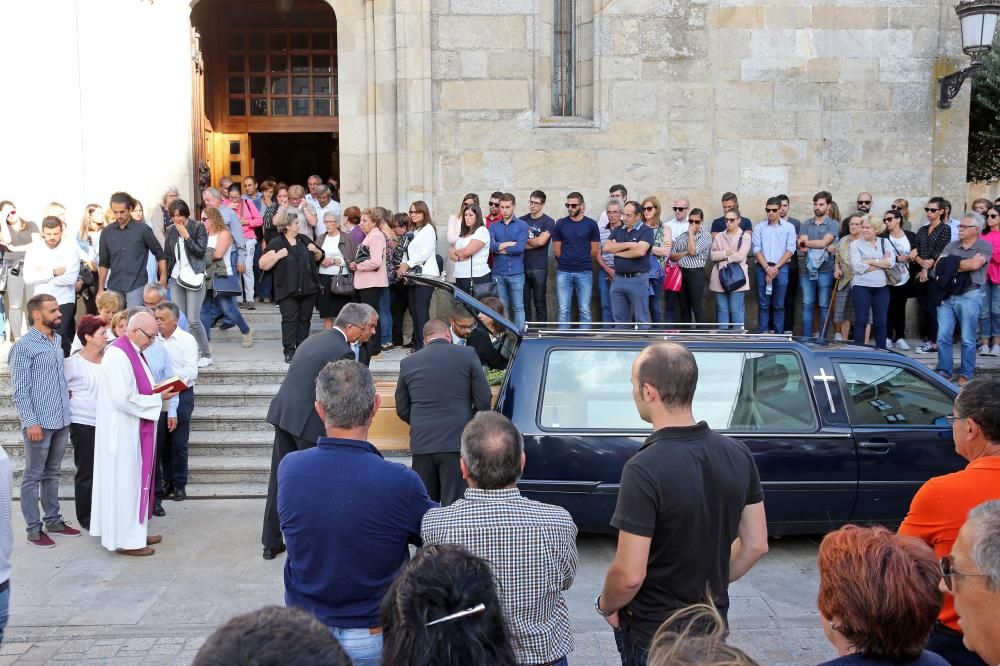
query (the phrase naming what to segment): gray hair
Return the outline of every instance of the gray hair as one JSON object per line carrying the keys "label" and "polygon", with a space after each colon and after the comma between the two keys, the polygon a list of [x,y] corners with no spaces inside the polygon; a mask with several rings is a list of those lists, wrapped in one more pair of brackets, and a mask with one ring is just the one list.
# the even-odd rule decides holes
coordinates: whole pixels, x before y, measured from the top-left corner
{"label": "gray hair", "polygon": [[339,224],[340,220],[340,216],[335,211],[331,210],[325,212],[323,216],[323,220],[324,224],[327,220],[333,220]]}
{"label": "gray hair", "polygon": [[321,184],[316,187],[315,192],[315,196],[319,196],[325,194],[331,194],[330,188],[327,185]]}
{"label": "gray hair", "polygon": [[624,212],[624,202],[617,198],[609,198],[605,210],[607,210],[613,207],[617,207],[620,212]]}
{"label": "gray hair", "polygon": [[202,190],[203,199],[206,194],[218,199],[222,200],[224,198],[220,190],[214,187],[209,187]]}
{"label": "gray hair", "polygon": [[371,421],[376,392],[374,381],[368,368],[353,360],[340,360],[328,363],[320,372],[315,383],[316,401],[322,405],[324,413],[324,423],[327,428],[352,429],[367,424]]}
{"label": "gray hair", "polygon": [[161,204],[165,203],[166,199],[171,193],[179,195],[179,189],[175,186],[168,186],[164,192],[161,197]]}
{"label": "gray hair", "polygon": [[165,287],[158,283],[153,282],[145,285],[143,291],[143,295],[147,292],[151,292],[155,291],[157,293],[161,300],[165,300],[167,296],[167,291]]}
{"label": "gray hair", "polygon": [[301,222],[299,212],[294,209],[286,209],[282,215],[273,220],[273,224],[279,233],[284,233],[288,227],[294,222],[297,221]]}
{"label": "gray hair", "polygon": [[976,535],[974,544],[971,549],[971,557],[980,571],[988,577],[987,582],[989,589],[996,591],[1000,590],[1000,500],[991,500],[978,505],[969,512],[968,521],[974,524]]}
{"label": "gray hair", "polygon": [[349,303],[344,305],[334,321],[334,325],[342,329],[350,325],[362,328],[367,325],[372,316],[377,316],[376,310],[368,304],[360,303]]}
{"label": "gray hair", "polygon": [[523,440],[521,434],[508,418],[497,412],[487,411],[477,413],[464,429],[461,438],[461,456],[467,466],[469,475],[478,488],[489,490],[505,488],[514,484],[520,478],[523,449]]}
{"label": "gray hair", "polygon": [[967,212],[962,216],[962,221],[971,220],[973,224],[977,227],[979,232],[982,232],[983,228],[985,227],[986,221],[984,216],[978,213],[974,212]]}
{"label": "gray hair", "polygon": [[170,312],[174,320],[178,321],[180,317],[180,310],[179,306],[175,303],[170,301],[165,301],[156,306],[156,311],[167,310]]}

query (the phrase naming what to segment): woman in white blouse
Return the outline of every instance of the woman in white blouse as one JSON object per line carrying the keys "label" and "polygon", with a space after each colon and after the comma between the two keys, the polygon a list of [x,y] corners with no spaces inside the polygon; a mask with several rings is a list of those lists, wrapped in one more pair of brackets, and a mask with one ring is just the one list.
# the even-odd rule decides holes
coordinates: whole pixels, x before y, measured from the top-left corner
{"label": "woman in white blouse", "polygon": [[331,329],[335,318],[345,304],[352,300],[352,296],[333,294],[331,288],[334,277],[344,274],[350,275],[349,265],[355,258],[356,248],[348,233],[341,233],[339,215],[333,211],[326,211],[322,221],[326,232],[316,238],[316,246],[323,250],[324,258],[320,263],[318,270],[320,286],[320,292],[317,302],[317,307],[325,329]]}
{"label": "woman in white blouse", "polygon": [[473,283],[489,283],[492,279],[488,261],[489,257],[490,235],[484,224],[480,207],[475,204],[465,207],[462,229],[449,255],[454,264],[455,285],[465,293],[473,294]]}
{"label": "woman in white blouse", "polygon": [[96,416],[97,387],[101,361],[105,347],[108,343],[106,322],[98,316],[84,315],[77,326],[76,334],[84,347],[64,360],[64,371],[69,391],[69,402],[71,413],[70,438],[73,446],[76,471],[74,480],[76,513],[78,524],[89,531],[90,523]]}
{"label": "woman in white blouse", "polygon": [[876,349],[886,349],[889,292],[885,271],[896,264],[896,254],[886,248],[884,239],[876,238],[875,216],[866,215],[861,218],[861,238],[851,243],[849,252],[851,265],[853,272],[851,291],[855,309],[854,343],[860,345],[864,344],[866,326],[870,307],[873,320],[872,326]]}
{"label": "woman in white blouse", "polygon": [[[407,247],[402,263],[397,270],[397,278],[410,271],[431,277],[440,276],[436,255],[436,233],[428,206],[424,201],[419,200],[411,204],[409,211],[414,230],[414,237]],[[409,308],[413,322],[413,334],[414,352],[423,347],[422,335],[423,327],[429,320],[429,309],[434,287],[419,285],[410,285],[409,290]]]}
{"label": "woman in white blouse", "polygon": [[457,241],[463,234],[465,225],[463,223],[465,211],[469,206],[474,205],[478,207],[480,202],[478,194],[474,193],[467,193],[463,199],[459,211],[449,217],[447,229],[447,240],[449,244],[449,261],[447,267],[447,274],[456,278],[454,260],[450,258],[451,250],[455,249]]}

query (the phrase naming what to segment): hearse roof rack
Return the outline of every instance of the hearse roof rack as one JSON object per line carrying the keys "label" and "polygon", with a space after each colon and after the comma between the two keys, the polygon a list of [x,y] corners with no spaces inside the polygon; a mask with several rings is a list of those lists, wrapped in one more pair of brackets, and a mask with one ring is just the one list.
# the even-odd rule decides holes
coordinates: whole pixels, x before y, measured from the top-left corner
{"label": "hearse roof rack", "polygon": [[634,338],[664,337],[680,339],[692,339],[743,340],[748,339],[777,341],[787,341],[793,338],[792,333],[751,333],[744,328],[723,330],[721,326],[729,326],[718,323],[658,323],[644,324],[641,330],[636,323],[584,322],[526,322],[525,335],[536,335],[540,337],[589,337]]}

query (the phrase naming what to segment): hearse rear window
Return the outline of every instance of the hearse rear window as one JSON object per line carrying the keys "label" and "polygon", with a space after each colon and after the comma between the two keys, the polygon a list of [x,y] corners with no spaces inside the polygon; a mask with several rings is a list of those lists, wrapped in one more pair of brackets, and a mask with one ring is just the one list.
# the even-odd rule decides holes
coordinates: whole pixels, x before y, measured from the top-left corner
{"label": "hearse rear window", "polygon": [[[805,382],[800,360],[795,354],[787,352],[750,352],[694,351],[700,374],[693,406],[695,419],[706,421],[713,429],[743,432],[796,432],[816,430],[816,420],[808,386]],[[651,426],[640,419],[633,402],[630,370],[640,349],[557,349],[549,353],[539,419],[539,427],[558,430],[577,430],[648,431]]]}

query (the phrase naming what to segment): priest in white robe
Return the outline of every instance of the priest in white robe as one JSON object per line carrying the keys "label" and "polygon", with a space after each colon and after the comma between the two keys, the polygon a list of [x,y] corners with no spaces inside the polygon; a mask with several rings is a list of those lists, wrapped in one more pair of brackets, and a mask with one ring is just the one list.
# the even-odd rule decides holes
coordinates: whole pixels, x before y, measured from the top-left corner
{"label": "priest in white robe", "polygon": [[145,556],[156,553],[150,546],[162,541],[161,535],[148,535],[148,523],[153,505],[152,493],[155,470],[155,433],[163,402],[174,396],[172,392],[152,393],[153,379],[142,352],[151,345],[157,334],[156,321],[150,313],[140,312],[129,320],[126,334],[107,346],[101,365],[98,382],[92,512],[90,534],[101,537],[103,547],[124,555]]}

